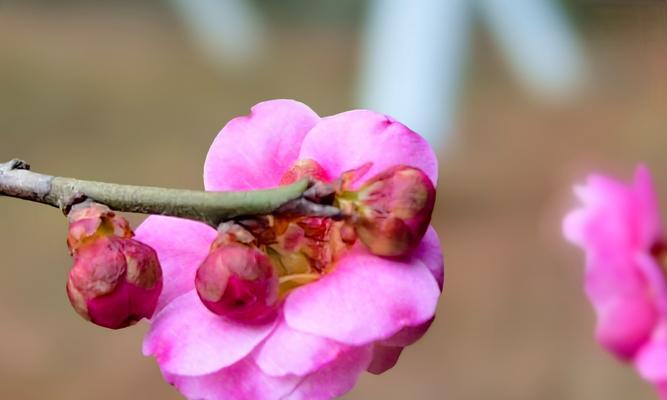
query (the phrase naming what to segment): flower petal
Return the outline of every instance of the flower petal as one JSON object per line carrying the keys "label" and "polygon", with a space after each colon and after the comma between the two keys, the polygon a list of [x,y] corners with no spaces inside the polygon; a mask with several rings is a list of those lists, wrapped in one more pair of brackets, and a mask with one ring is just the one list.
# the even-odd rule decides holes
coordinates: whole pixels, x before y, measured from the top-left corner
{"label": "flower petal", "polygon": [[635,261],[637,266],[644,275],[647,288],[646,290],[651,293],[651,299],[654,306],[663,317],[667,316],[667,283],[663,269],[653,254],[643,252],[636,254]]}
{"label": "flower petal", "polygon": [[194,281],[196,270],[207,255],[211,244],[217,234],[215,230],[208,225],[190,220],[160,216],[149,216],[136,230],[135,239],[150,246],[157,252],[163,274],[163,288],[155,313],[156,314],[170,302],[177,297],[194,289]]}
{"label": "flower petal", "polygon": [[245,357],[269,334],[275,325],[275,321],[261,325],[241,324],[221,317],[212,313],[202,304],[195,291],[191,291],[175,299],[153,319],[150,331],[145,337],[143,349],[144,355],[154,355],[164,372],[181,375],[195,375],[208,374],[233,364]]}
{"label": "flower petal", "polygon": [[415,167],[424,171],[434,184],[437,184],[438,169],[436,156],[426,140],[400,123],[385,115],[365,110],[354,110],[321,119],[305,138],[298,159],[314,159],[334,178],[346,171],[358,168],[369,162],[373,163],[365,177],[369,178],[390,167],[401,164]]}
{"label": "flower petal", "polygon": [[357,348],[351,348],[337,357],[335,361],[308,376],[298,385],[297,389],[285,398],[291,400],[327,400],[339,397],[351,390],[357,382],[359,376],[367,369],[372,357],[372,346],[365,346]]}
{"label": "flower petal", "polygon": [[375,344],[373,351],[373,358],[367,370],[371,373],[378,375],[381,374],[394,367],[398,360],[404,348],[403,347],[389,346],[379,344]]}
{"label": "flower petal", "polygon": [[440,245],[440,241],[437,233],[433,227],[430,225],[418,247],[412,252],[411,256],[423,262],[424,264],[434,276],[441,290],[443,289],[444,279],[444,263],[442,250]]}
{"label": "flower petal", "polygon": [[656,267],[650,261],[649,251],[661,236],[656,200],[648,172],[644,167],[638,167],[633,184],[627,185],[602,175],[592,175],[585,186],[579,186],[575,190],[584,207],[570,213],[564,223],[564,233],[569,240],[582,247],[586,253],[585,290],[598,315],[596,337],[609,350],[624,359],[631,358],[650,336],[658,317],[658,305],[652,295],[658,288],[654,271]]}
{"label": "flower petal", "polygon": [[265,374],[257,367],[250,356],[228,367],[214,373],[200,376],[184,376],[165,373],[165,379],[180,390],[183,395],[190,399],[213,400],[223,399],[236,400],[276,400],[286,398],[300,382],[302,378],[297,376],[279,377],[272,377]]}
{"label": "flower petal", "polygon": [[405,327],[418,325],[433,317],[440,292],[439,288],[430,271],[421,261],[415,260],[410,263],[403,260],[377,257],[367,253],[364,249],[358,248],[353,250],[337,262],[335,269],[318,281],[297,289],[287,297],[284,309],[285,319],[288,325],[294,329],[335,340],[349,345],[361,345],[390,337]]}
{"label": "flower petal", "polygon": [[650,337],[658,318],[657,312],[646,296],[636,295],[604,299],[606,301],[595,301],[594,305],[597,313],[596,338],[607,349],[622,359],[631,359]]}
{"label": "flower petal", "polygon": [[[422,261],[433,275],[442,292],[444,280],[444,266],[442,253],[439,239],[435,230],[429,226],[424,238],[420,244],[410,256],[414,259]],[[425,322],[415,326],[406,326],[391,337],[382,341],[381,344],[390,347],[404,347],[412,344],[419,340],[428,330],[434,321],[434,317]]]}
{"label": "flower petal", "polygon": [[257,350],[254,354],[257,365],[267,374],[273,376],[283,376],[289,374],[304,376],[337,358],[341,352],[345,351],[349,347],[325,338],[300,332],[289,327],[285,322],[281,321],[272,333]]}
{"label": "flower petal", "polygon": [[274,377],[264,374],[260,368],[252,361],[252,357],[248,357],[226,368],[211,374],[200,376],[186,376],[164,373],[166,380],[175,386],[189,399],[217,400],[222,399],[247,400],[275,400],[279,399],[300,400],[328,400],[344,394],[353,388],[360,374],[366,369],[370,362],[372,354],[370,346],[358,348],[351,348],[341,354],[334,360],[313,373],[305,377],[291,375],[282,377]]}
{"label": "flower petal", "polygon": [[606,257],[620,255],[624,257],[628,252],[640,249],[649,249],[661,235],[660,220],[656,197],[648,170],[641,165],[636,171],[634,182],[628,185],[602,175],[593,175],[588,178],[587,185],[575,187],[575,192],[584,206],[568,215],[564,223],[564,232],[566,237],[575,244],[586,246],[588,250]]}
{"label": "flower petal", "polygon": [[277,186],[284,172],[296,161],[303,138],[320,118],[310,108],[299,102],[291,100],[271,100],[254,105],[249,115],[235,118],[228,123],[216,137],[209,150],[204,167],[204,182],[206,190],[212,191],[257,189]]}
{"label": "flower petal", "polygon": [[420,339],[428,331],[434,320],[435,316],[427,321],[415,326],[407,326],[389,338],[380,343],[384,345],[398,347],[404,347],[413,344]]}
{"label": "flower petal", "polygon": [[643,347],[634,361],[637,368],[641,376],[648,381],[655,383],[667,383],[667,321],[663,321],[662,323],[646,346]]}
{"label": "flower petal", "polygon": [[657,385],[657,389],[659,396],[660,399],[663,400],[667,400],[667,381],[662,381],[664,382],[659,382]]}
{"label": "flower petal", "polygon": [[650,284],[639,261],[646,261],[644,256],[631,258],[632,254],[628,254],[625,259],[618,255],[611,257],[606,257],[589,251],[587,258],[587,269],[585,275],[585,291],[597,314],[596,337],[604,347],[621,358],[626,359],[633,357],[635,353],[650,336],[658,319],[658,305],[652,297]]}

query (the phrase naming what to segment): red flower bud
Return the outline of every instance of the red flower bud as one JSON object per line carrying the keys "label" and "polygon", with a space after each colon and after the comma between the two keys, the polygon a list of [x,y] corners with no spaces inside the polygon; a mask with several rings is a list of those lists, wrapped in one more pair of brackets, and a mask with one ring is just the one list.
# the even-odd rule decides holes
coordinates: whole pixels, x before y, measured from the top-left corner
{"label": "red flower bud", "polygon": [[199,296],[204,305],[214,313],[241,322],[261,322],[274,315],[278,305],[278,279],[269,257],[255,246],[231,241],[215,245],[196,273],[195,285]]}
{"label": "red flower bud", "polygon": [[342,192],[338,199],[339,205],[354,227],[359,238],[369,249],[372,253],[383,256],[399,256],[407,254],[415,248],[421,241],[429,225],[435,201],[435,188],[426,174],[417,168],[401,165],[385,170],[362,185],[357,192]]}
{"label": "red flower bud", "polygon": [[162,287],[162,275],[156,252],[152,248],[136,240],[112,236],[105,236],[89,241],[77,248],[74,257],[74,265],[70,272],[67,284],[67,293],[71,303],[77,312],[84,318],[98,325],[113,329],[123,328],[133,324],[143,318],[150,318],[154,312]]}

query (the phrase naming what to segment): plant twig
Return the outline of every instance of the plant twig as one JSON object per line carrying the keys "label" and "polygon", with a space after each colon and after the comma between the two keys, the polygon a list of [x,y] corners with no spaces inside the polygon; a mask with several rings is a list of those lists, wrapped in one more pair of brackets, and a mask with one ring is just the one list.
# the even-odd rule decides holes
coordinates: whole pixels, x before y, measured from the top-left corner
{"label": "plant twig", "polygon": [[88,199],[104,204],[116,211],[150,214],[158,214],[191,219],[204,222],[215,227],[225,220],[284,212],[300,215],[339,217],[341,211],[330,205],[317,203],[307,196],[310,183],[305,179],[292,184],[271,189],[231,192],[213,192],[127,185],[82,180],[71,178],[53,176],[32,172],[28,163],[17,159],[4,163],[0,163],[0,195],[8,196],[41,203],[60,208],[66,213],[73,204]]}

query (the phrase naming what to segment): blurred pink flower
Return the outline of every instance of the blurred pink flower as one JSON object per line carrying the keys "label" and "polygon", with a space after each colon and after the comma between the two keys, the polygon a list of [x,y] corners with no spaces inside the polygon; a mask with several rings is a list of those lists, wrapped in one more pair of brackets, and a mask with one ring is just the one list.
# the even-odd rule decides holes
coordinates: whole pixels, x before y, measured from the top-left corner
{"label": "blurred pink flower", "polygon": [[633,363],[643,377],[657,386],[663,399],[667,399],[667,247],[661,225],[657,202],[650,174],[646,167],[641,166],[636,169],[634,181],[628,185],[602,175],[589,176],[586,186],[576,186],[575,191],[584,206],[568,214],[564,222],[564,232],[568,240],[582,247],[586,254],[585,290],[597,314],[596,337],[603,346],[622,360]]}
{"label": "blurred pink flower", "polygon": [[[394,366],[403,348],[419,339],[432,323],[443,283],[443,261],[437,233],[430,227],[418,247],[407,256],[390,258],[377,257],[357,243],[317,280],[293,289],[286,297],[277,316],[273,320],[259,324],[245,324],[221,317],[211,312],[202,304],[195,290],[195,274],[216,236],[215,230],[201,223],[168,217],[150,216],[137,230],[137,239],[155,248],[163,267],[164,286],[150,330],[144,342],[144,354],[155,356],[166,379],[190,399],[329,399],[350,391],[362,372],[382,373]],[[329,177],[338,177],[344,172],[372,162],[365,179],[395,165],[402,164],[420,168],[434,184],[437,179],[437,161],[431,148],[422,138],[401,124],[383,115],[363,110],[351,111],[322,119],[304,104],[288,100],[273,100],[253,106],[250,115],[233,119],[224,127],[211,146],[204,166],[204,182],[207,190],[234,190],[276,187],[287,170],[300,160],[315,160]]]}

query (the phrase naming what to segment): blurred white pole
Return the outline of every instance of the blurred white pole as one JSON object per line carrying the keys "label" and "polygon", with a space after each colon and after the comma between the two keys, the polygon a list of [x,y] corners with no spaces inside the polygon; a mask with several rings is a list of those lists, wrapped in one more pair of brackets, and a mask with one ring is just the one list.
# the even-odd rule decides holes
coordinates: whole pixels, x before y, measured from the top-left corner
{"label": "blurred white pole", "polygon": [[550,0],[477,0],[482,15],[507,60],[513,68],[518,78],[541,94],[548,97],[557,98],[570,94],[582,83],[585,72],[583,52],[566,19],[557,2]]}
{"label": "blurred white pole", "polygon": [[264,26],[260,16],[250,2],[243,0],[171,0],[173,4],[184,21],[193,40],[213,61],[226,65],[244,65],[251,61],[260,54],[264,36]]}
{"label": "blurred white pole", "polygon": [[361,78],[358,97],[361,106],[393,116],[426,138],[435,145],[442,143],[452,127],[466,51],[470,29],[470,0],[371,0],[362,53]]}
{"label": "blurred white pole", "polygon": [[472,30],[473,11],[479,12],[497,41],[501,51],[519,78],[531,88],[547,98],[561,98],[569,94],[583,82],[585,69],[583,53],[562,12],[554,0],[372,0],[362,53],[361,77],[358,97],[361,106],[394,116],[424,136],[435,146],[445,143],[454,127],[458,96]]}

